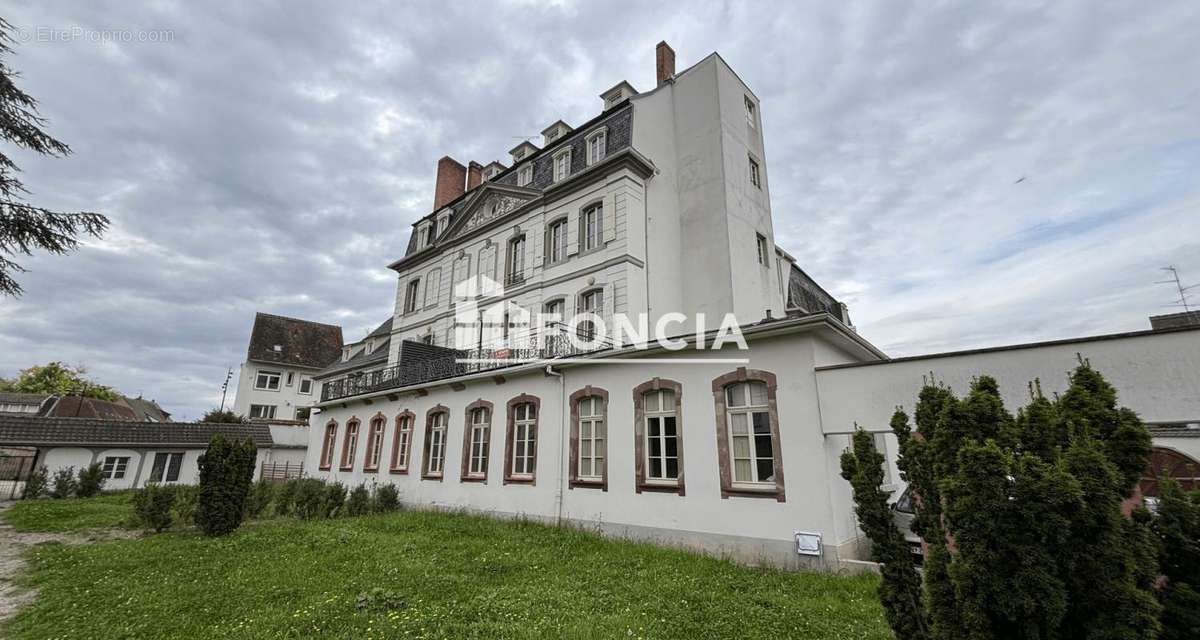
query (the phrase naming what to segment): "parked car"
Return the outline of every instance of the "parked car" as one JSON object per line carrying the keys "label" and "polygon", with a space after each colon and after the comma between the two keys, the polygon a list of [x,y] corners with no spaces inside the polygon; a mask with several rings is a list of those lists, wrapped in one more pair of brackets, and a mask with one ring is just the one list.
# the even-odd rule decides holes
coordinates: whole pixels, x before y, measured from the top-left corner
{"label": "parked car", "polygon": [[915,560],[919,563],[923,560],[923,540],[911,530],[911,525],[915,517],[915,508],[914,501],[911,491],[911,487],[906,487],[903,493],[890,507],[893,514],[893,521],[903,536]]}

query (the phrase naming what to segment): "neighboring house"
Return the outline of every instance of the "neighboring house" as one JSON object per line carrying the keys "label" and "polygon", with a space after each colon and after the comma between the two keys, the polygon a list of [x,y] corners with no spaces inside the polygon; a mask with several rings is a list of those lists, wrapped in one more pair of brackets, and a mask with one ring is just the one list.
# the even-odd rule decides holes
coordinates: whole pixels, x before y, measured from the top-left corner
{"label": "neighboring house", "polygon": [[[1117,387],[1121,402],[1154,423],[1200,419],[1200,331],[1187,327],[890,360],[851,326],[846,308],[808,276],[774,241],[760,101],[717,53],[676,74],[673,53],[663,42],[656,50],[657,88],[640,94],[624,81],[603,94],[601,114],[575,128],[558,120],[545,130],[542,148],[525,141],[512,150],[512,166],[439,160],[433,209],[415,223],[405,255],[390,265],[398,274],[395,311],[385,343],[381,327],[318,374],[321,387],[311,425],[306,473],[350,484],[392,482],[407,503],[579,524],[610,534],[684,545],[754,562],[830,568],[865,556],[848,485],[839,475],[839,459],[856,424],[870,431],[889,458],[888,483],[902,490],[888,421],[897,406],[911,407],[929,373],[963,393],[974,375],[996,376],[1012,411],[1025,402],[1028,382],[1038,377],[1047,393],[1059,392],[1082,354]],[[469,357],[513,352],[509,311],[537,312],[648,315],[650,326],[680,311],[690,319],[673,325],[683,349],[596,348],[525,361]],[[734,314],[749,348],[713,347],[715,327],[725,312]],[[478,324],[481,350],[460,333],[463,311],[504,310],[503,322]],[[700,312],[714,316],[698,337],[691,316]],[[462,296],[460,285],[474,279],[481,287]]]}
{"label": "neighboring house", "polygon": [[264,463],[270,464],[274,458],[274,441],[266,424],[224,424],[125,422],[79,418],[54,418],[12,414],[0,415],[0,446],[35,450],[32,466],[45,466],[50,474],[62,468],[73,467],[77,470],[94,463],[100,463],[106,480],[105,490],[114,490],[140,487],[150,482],[193,484],[198,481],[197,459],[204,451],[214,435],[220,434],[230,439],[251,439],[259,449],[254,473],[257,478]]}
{"label": "neighboring house", "polygon": [[94,398],[71,395],[62,396],[43,394],[11,393],[0,393],[0,414],[10,413],[29,414],[45,417],[79,417],[128,422],[166,422],[170,420],[170,415],[152,400],[122,396],[116,401],[107,401]]}
{"label": "neighboring house", "polygon": [[247,351],[247,358],[241,367],[233,409],[236,413],[255,419],[307,422],[309,409],[318,397],[312,376],[340,358],[343,345],[341,327],[260,312],[256,314]]}
{"label": "neighboring house", "polygon": [[47,401],[51,396],[43,394],[38,394],[7,392],[0,392],[0,414],[37,414],[41,412]]}

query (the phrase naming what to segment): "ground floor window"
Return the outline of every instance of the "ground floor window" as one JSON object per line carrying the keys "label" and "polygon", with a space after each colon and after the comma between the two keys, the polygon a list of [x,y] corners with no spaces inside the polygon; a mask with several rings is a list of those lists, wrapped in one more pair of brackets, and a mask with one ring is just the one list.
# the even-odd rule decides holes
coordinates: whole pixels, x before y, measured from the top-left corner
{"label": "ground floor window", "polygon": [[722,496],[772,497],[784,502],[784,489],[782,459],[779,436],[779,423],[776,406],[776,375],[766,371],[740,368],[713,380],[712,386],[716,415],[718,458]]}
{"label": "ground floor window", "polygon": [[464,435],[463,469],[461,475],[464,479],[475,480],[486,480],[489,455],[490,427],[492,416],[492,403],[480,400],[467,406],[466,424]]}
{"label": "ground floor window", "polygon": [[173,482],[178,481],[184,453],[180,452],[157,452],[155,456],[149,479],[152,482]]}
{"label": "ground floor window", "polygon": [[327,469],[331,467],[336,441],[337,425],[336,421],[331,421],[326,425],[325,430],[320,461],[320,468]]}
{"label": "ground floor window", "polygon": [[107,479],[124,479],[130,457],[114,457],[110,456],[105,458],[102,469],[103,477]]}
{"label": "ground floor window", "polygon": [[506,459],[506,480],[517,482],[532,482],[535,476],[536,462],[538,415],[540,402],[535,396],[523,395],[509,401],[509,420]]}
{"label": "ground floor window", "polygon": [[377,470],[381,456],[383,435],[385,420],[384,416],[381,414],[371,420],[369,427],[367,445],[366,459],[364,463],[364,470]]}
{"label": "ground floor window", "polygon": [[407,472],[409,463],[414,416],[410,411],[397,416],[392,450],[391,471],[396,472]]}
{"label": "ground floor window", "polygon": [[352,418],[347,423],[347,428],[344,440],[340,467],[344,470],[348,470],[352,469],[355,455],[357,448],[357,441],[359,433],[360,421],[356,418]]}
{"label": "ground floor window", "polygon": [[439,479],[443,476],[444,471],[448,417],[448,410],[440,406],[428,414],[427,419],[425,450],[424,476]]}
{"label": "ground floor window", "polygon": [[596,396],[590,396],[580,400],[578,408],[580,417],[579,430],[579,478],[583,480],[600,480],[603,474],[605,432],[604,409],[602,399]]}
{"label": "ground floor window", "polygon": [[684,495],[683,431],[681,412],[682,384],[671,380],[655,378],[634,388],[633,393],[635,421],[635,469],[637,491],[668,491]]}
{"label": "ground floor window", "polygon": [[275,419],[277,406],[273,405],[250,404],[250,418],[265,419]]}

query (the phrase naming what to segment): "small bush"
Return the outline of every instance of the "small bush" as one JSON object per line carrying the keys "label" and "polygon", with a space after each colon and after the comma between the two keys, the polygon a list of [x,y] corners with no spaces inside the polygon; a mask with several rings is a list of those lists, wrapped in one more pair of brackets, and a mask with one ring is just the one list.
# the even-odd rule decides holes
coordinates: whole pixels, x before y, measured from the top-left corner
{"label": "small bush", "polygon": [[299,486],[302,481],[298,479],[285,481],[276,489],[273,504],[274,513],[279,516],[284,516],[291,515],[295,507],[296,493]]}
{"label": "small bush", "polygon": [[84,498],[92,497],[99,494],[103,488],[105,480],[101,463],[94,463],[84,468],[81,468],[78,474],[76,492],[77,497]]}
{"label": "small bush", "polygon": [[351,491],[348,499],[345,504],[345,511],[347,516],[358,516],[365,515],[371,511],[371,494],[369,489],[365,485],[360,484]]}
{"label": "small bush", "polygon": [[177,522],[184,526],[189,526],[193,525],[199,498],[199,487],[186,485],[175,485],[163,488],[174,492],[174,504],[173,511]]}
{"label": "small bush", "polygon": [[299,480],[295,491],[294,510],[296,516],[305,519],[311,519],[324,515],[323,503],[325,498],[325,485],[321,480],[308,478]]}
{"label": "small bush", "polygon": [[47,467],[43,465],[32,471],[26,481],[23,496],[24,499],[36,499],[41,497],[46,493],[49,483],[49,473]]}
{"label": "small bush", "polygon": [[152,482],[136,492],[133,500],[135,519],[138,524],[146,528],[151,528],[156,532],[161,532],[171,526],[173,520],[171,512],[177,493],[173,488],[161,486]]}
{"label": "small bush", "polygon": [[322,502],[322,515],[326,518],[333,518],[344,514],[344,504],[346,499],[347,489],[341,482],[335,482],[324,485],[324,498]]}
{"label": "small bush", "polygon": [[252,441],[230,442],[219,434],[214,436],[206,451],[199,459],[200,491],[194,522],[206,535],[213,536],[227,535],[237,529],[242,521],[254,471],[257,450]]}
{"label": "small bush", "polygon": [[69,498],[75,493],[77,485],[74,466],[58,469],[54,474],[51,484],[50,494],[52,498],[59,499]]}
{"label": "small bush", "polygon": [[262,516],[273,499],[275,492],[275,485],[271,482],[265,479],[261,479],[254,484],[246,502],[246,518],[257,518]]}
{"label": "small bush", "polygon": [[377,487],[375,493],[373,503],[374,511],[378,513],[386,513],[395,511],[399,509],[399,496],[397,488],[391,484],[384,484]]}

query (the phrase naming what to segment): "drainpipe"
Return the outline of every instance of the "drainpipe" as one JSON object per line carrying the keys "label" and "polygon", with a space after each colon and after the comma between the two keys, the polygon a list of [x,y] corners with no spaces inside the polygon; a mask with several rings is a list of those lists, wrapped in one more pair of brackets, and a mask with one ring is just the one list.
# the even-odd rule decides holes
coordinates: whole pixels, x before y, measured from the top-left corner
{"label": "drainpipe", "polygon": [[556,497],[556,525],[560,525],[563,517],[564,485],[565,480],[563,472],[564,450],[568,445],[566,441],[566,425],[568,420],[565,393],[565,378],[563,374],[554,370],[553,365],[547,364],[545,370],[546,376],[558,377],[560,388],[560,405],[561,409],[560,422],[560,445],[558,449],[558,462],[557,469],[558,479]]}

